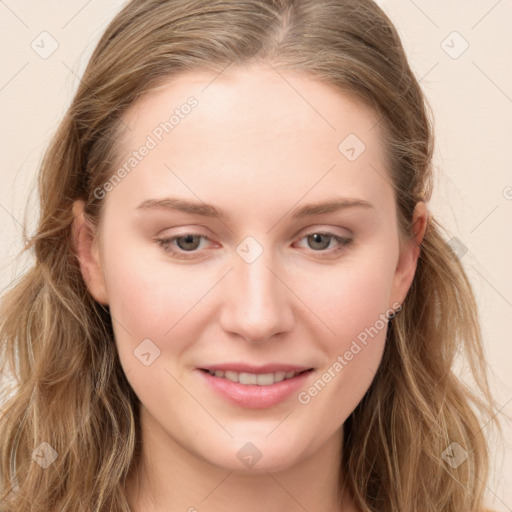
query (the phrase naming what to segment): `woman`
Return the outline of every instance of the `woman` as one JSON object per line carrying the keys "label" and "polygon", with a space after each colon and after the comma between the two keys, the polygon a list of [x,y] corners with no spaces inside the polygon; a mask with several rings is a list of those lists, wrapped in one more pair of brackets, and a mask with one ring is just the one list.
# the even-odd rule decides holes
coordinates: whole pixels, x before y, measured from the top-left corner
{"label": "woman", "polygon": [[[486,443],[474,406],[491,419],[493,412],[474,297],[467,277],[426,205],[432,193],[432,129],[424,96],[408,64],[397,32],[385,14],[370,0],[274,1],[139,0],[128,3],[106,30],[89,63],[80,86],[43,161],[40,175],[41,223],[26,248],[35,248],[36,264],[3,298],[0,334],[6,369],[17,376],[20,386],[4,405],[1,420],[2,510],[158,511],[162,510],[483,511],[488,459]],[[478,394],[465,388],[452,368],[459,351],[469,360]]]}

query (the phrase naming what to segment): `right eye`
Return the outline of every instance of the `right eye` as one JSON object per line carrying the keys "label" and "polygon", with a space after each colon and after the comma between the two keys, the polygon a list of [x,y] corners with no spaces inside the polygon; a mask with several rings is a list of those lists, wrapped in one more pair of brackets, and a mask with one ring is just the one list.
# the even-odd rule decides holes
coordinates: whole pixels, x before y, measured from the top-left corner
{"label": "right eye", "polygon": [[194,254],[197,250],[199,245],[200,239],[208,239],[207,237],[201,234],[193,233],[188,233],[180,235],[156,240],[159,245],[163,248],[165,252],[175,257],[184,259],[189,258],[188,253]]}

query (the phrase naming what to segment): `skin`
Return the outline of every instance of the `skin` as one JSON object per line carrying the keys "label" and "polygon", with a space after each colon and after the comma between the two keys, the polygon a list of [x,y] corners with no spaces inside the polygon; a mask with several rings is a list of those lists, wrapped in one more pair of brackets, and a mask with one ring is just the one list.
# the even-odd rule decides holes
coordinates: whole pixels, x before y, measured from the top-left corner
{"label": "skin", "polygon": [[[106,194],[100,229],[95,232],[82,216],[83,201],[74,203],[74,238],[84,279],[94,299],[109,306],[114,322],[115,342],[126,377],[142,402],[143,466],[126,487],[133,511],[248,511],[273,510],[330,512],[357,510],[346,494],[337,502],[343,423],[364,396],[381,361],[387,327],[381,329],[307,405],[299,402],[296,395],[268,409],[248,409],[228,402],[205,385],[196,367],[236,360],[258,365],[272,362],[291,363],[315,368],[303,389],[307,389],[343,355],[364,329],[374,325],[383,313],[403,302],[414,276],[427,219],[427,205],[418,202],[414,214],[415,237],[400,254],[393,192],[388,182],[376,114],[328,85],[301,74],[279,74],[269,67],[255,66],[216,77],[205,72],[186,72],[140,100],[122,118],[129,128],[119,141],[123,163],[154,129],[192,95],[199,104],[118,184]],[[228,218],[221,220],[161,208],[146,212],[136,208],[144,200],[169,196],[213,204],[226,211]],[[372,208],[358,207],[292,220],[293,208],[342,196],[370,201]],[[355,161],[349,161],[337,148],[347,134],[356,134],[367,147]],[[147,367],[133,353],[144,339],[149,339],[160,349],[160,355]],[[249,264],[236,251],[247,235],[253,237],[264,251]],[[236,455],[247,442],[252,442],[263,456],[253,467],[245,467]],[[172,245],[190,258],[185,260],[167,252],[156,240],[191,233],[205,236],[194,240],[175,239]],[[324,231],[355,240],[345,248],[327,236],[317,242],[308,235]]]}

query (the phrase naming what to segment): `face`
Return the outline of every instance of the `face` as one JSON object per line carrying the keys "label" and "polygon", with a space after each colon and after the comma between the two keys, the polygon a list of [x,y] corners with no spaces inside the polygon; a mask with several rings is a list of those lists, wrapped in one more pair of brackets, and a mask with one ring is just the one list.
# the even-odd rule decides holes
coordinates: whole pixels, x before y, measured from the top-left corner
{"label": "face", "polygon": [[95,193],[104,197],[104,208],[96,242],[81,258],[83,275],[94,298],[110,307],[120,361],[130,383],[140,399],[144,426],[155,435],[214,465],[237,471],[248,470],[243,457],[262,454],[254,472],[291,467],[340,434],[342,425],[368,389],[382,358],[389,314],[399,308],[413,279],[417,256],[414,244],[400,255],[393,191],[389,181],[375,113],[329,86],[302,75],[286,74],[286,80],[271,69],[253,67],[216,77],[195,71],[184,74],[139,100],[123,117],[128,129],[120,142],[120,163],[115,176]]}

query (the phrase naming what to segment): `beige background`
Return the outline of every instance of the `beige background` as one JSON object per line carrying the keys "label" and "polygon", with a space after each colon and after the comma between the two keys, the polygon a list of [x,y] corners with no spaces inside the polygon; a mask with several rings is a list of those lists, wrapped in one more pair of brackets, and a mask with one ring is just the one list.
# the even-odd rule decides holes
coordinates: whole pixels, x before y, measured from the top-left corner
{"label": "beige background", "polygon": [[[458,237],[467,250],[462,258],[477,295],[494,391],[501,409],[499,416],[505,428],[505,444],[495,447],[495,479],[489,486],[489,500],[497,511],[512,511],[512,427],[505,415],[512,416],[512,373],[509,368],[512,358],[512,274],[511,270],[512,252],[511,222],[512,216],[512,67],[510,49],[512,45],[512,2],[508,0],[434,0],[381,0],[380,4],[398,28],[413,68],[433,108],[436,127],[436,186],[430,209],[445,225],[453,237]],[[4,289],[29,261],[27,257],[15,264],[13,257],[21,247],[21,225],[26,206],[31,233],[35,218],[35,173],[43,151],[68,104],[95,43],[108,22],[124,2],[119,1],[79,0],[59,1],[0,0],[0,42],[2,50],[0,73],[1,139],[3,146],[0,156],[0,290]],[[51,56],[37,54],[51,50],[53,44],[59,46]]]}

